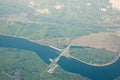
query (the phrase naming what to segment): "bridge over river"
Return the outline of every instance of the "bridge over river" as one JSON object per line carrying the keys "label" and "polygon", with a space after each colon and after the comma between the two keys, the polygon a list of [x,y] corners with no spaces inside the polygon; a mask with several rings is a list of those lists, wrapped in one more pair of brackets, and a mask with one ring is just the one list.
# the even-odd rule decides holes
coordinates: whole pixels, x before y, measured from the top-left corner
{"label": "bridge over river", "polygon": [[70,56],[69,53],[69,49],[71,45],[70,43],[65,49],[61,51],[60,55],[54,59],[50,59],[51,63],[47,68],[47,72],[52,74],[57,67],[58,66],[57,63],[61,57],[62,56],[69,57]]}

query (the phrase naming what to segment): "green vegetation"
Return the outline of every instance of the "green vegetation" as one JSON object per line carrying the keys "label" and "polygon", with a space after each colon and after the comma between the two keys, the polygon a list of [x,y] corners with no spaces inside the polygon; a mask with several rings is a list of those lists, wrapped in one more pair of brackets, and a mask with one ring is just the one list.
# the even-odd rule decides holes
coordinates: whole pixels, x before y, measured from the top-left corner
{"label": "green vegetation", "polygon": [[[7,24],[6,20],[0,20],[0,33],[2,34],[14,36],[27,38],[33,40],[43,40],[45,41],[39,44],[51,45],[55,46],[59,48],[64,48],[65,45],[66,47],[65,43],[66,44],[70,41],[67,40],[67,41],[64,40],[69,39],[70,40],[77,37],[85,35],[89,35],[90,33],[94,33],[106,31],[105,29],[96,28],[92,27],[94,28],[84,27],[73,26],[66,24],[67,25],[57,24],[53,25],[41,23],[29,23],[17,21],[9,22],[9,24]],[[64,41],[65,41],[64,45],[63,43],[60,42],[63,42]],[[50,43],[53,42],[52,44]]]}
{"label": "green vegetation", "polygon": [[58,67],[53,74],[50,74],[44,70],[47,68],[47,64],[46,66],[42,61],[34,52],[30,52],[25,50],[16,49],[8,48],[0,48],[0,80],[71,80],[69,79],[74,80],[88,80],[88,79],[81,76],[80,75],[67,72],[62,69]]}
{"label": "green vegetation", "polygon": [[[100,27],[98,23],[101,25],[105,24],[104,20],[111,18],[109,19],[113,18],[113,19],[118,17],[119,15],[118,16],[119,11],[112,9],[111,5],[107,0],[98,2],[98,0],[89,1],[79,0],[74,1],[74,5],[73,2],[73,0],[66,1],[60,0],[62,1],[51,0],[53,1],[46,0],[42,0],[39,2],[38,0],[34,0],[34,4],[35,2],[36,4],[34,8],[29,7],[30,3],[29,0],[17,0],[19,1],[11,0],[13,1],[7,0],[3,0],[5,1],[0,2],[1,6],[0,8],[1,12],[0,14],[1,18],[5,18],[4,24],[3,21],[0,21],[1,26],[0,27],[0,33],[7,34],[11,35],[18,36],[26,37],[32,39],[36,39],[55,38],[74,38],[79,36],[88,35],[88,34],[97,32],[106,31],[105,29],[101,29],[98,27]],[[49,9],[51,12],[51,14],[44,14],[38,13],[38,16],[35,10],[36,9],[45,9],[45,8]],[[63,7],[61,10],[57,10],[54,8],[57,3],[61,5],[63,5]],[[107,10],[106,12],[102,12],[101,9],[102,8],[106,8]],[[97,24],[96,28],[93,27],[93,25],[88,25],[90,24]],[[87,5],[88,3],[92,5],[91,6]],[[3,31],[3,29],[5,30],[7,31]],[[108,8],[105,7],[108,6]],[[108,24],[110,24],[109,22]],[[38,3],[40,4],[37,4]],[[12,20],[13,19],[15,20]],[[25,20],[26,19],[28,20]],[[82,23],[84,24],[81,24]]]}
{"label": "green vegetation", "polygon": [[100,49],[89,47],[83,47],[85,46],[78,47],[74,47],[74,46],[70,48],[70,52],[71,56],[72,56],[80,60],[84,61],[88,63],[95,64],[105,64],[110,62],[114,60],[115,60],[118,55],[118,53],[116,53],[109,51],[105,49]]}
{"label": "green vegetation", "polygon": [[15,36],[28,38],[34,40],[44,39],[59,38],[73,38],[81,36],[90,34],[91,33],[95,33],[103,31],[106,31],[103,29],[96,28],[94,29],[95,28],[83,27],[74,26],[66,25],[62,25],[58,24],[52,25],[41,23],[41,24],[30,23],[20,22],[13,22],[10,24],[6,24],[5,20],[3,21],[4,20],[0,20],[1,23],[0,24],[1,25],[0,29],[0,33],[4,34],[11,35]]}
{"label": "green vegetation", "polygon": [[[110,25],[115,23],[113,22],[118,22],[117,18],[120,16],[119,14],[120,12],[117,10],[113,9],[111,5],[108,0],[101,1],[95,0],[90,1],[78,0],[74,0],[76,1],[70,0],[66,1],[62,0],[58,1],[54,0],[36,0],[32,1],[28,0],[5,0],[0,2],[0,33],[2,34],[20,37],[23,37],[28,38],[34,40],[39,40],[43,39],[48,40],[45,44],[50,44],[48,39],[52,39],[51,40],[60,38],[61,39],[60,43],[62,40],[62,39],[66,39],[69,38],[69,40],[70,40],[77,37],[85,35],[90,35],[88,34],[95,33],[109,31],[114,30],[110,28],[108,30],[108,25],[112,27],[114,26]],[[59,40],[57,43],[53,43],[52,45],[58,47],[63,48],[64,44],[62,45],[60,45]],[[62,6],[59,10],[54,7],[56,6]],[[46,14],[46,12],[51,12],[48,14]],[[41,12],[37,12],[38,9]],[[100,10],[102,9],[106,11],[104,11]],[[101,26],[101,25],[105,25],[106,26]],[[116,23],[114,24],[118,24],[120,23]]]}
{"label": "green vegetation", "polygon": [[3,80],[14,80],[12,79],[8,76],[4,74],[1,73],[1,70],[0,73],[0,79]]}
{"label": "green vegetation", "polygon": [[[38,76],[43,72],[46,67],[45,63],[44,65],[43,63],[37,55],[35,55],[35,53],[23,50],[13,49],[8,49],[0,48],[0,72],[1,75],[0,76],[8,76],[10,78],[17,78],[27,80],[33,80],[33,79],[37,80],[41,77]],[[7,77],[0,77],[0,80],[2,80],[2,78],[4,79]]]}
{"label": "green vegetation", "polygon": [[58,67],[54,73],[53,74],[54,78],[56,76],[62,80],[91,80],[85,77],[80,76],[79,74],[75,74],[68,72],[64,70],[59,67]]}
{"label": "green vegetation", "polygon": [[[63,48],[73,39],[81,36],[88,35],[92,33],[104,32],[108,31],[112,31],[115,29],[106,27],[115,27],[114,24],[119,25],[119,21],[120,13],[117,9],[113,9],[111,5],[108,0],[1,0],[0,3],[0,34],[27,38],[35,41],[41,44],[50,45],[52,45],[59,48]],[[69,73],[65,71],[60,68],[57,69],[55,73],[51,74],[45,72],[44,75],[40,76],[41,74],[46,68],[47,67],[37,55],[36,56],[34,52],[24,51],[26,50],[10,49],[0,48],[0,80],[10,80],[14,78],[14,79],[27,80],[40,80],[38,79],[45,80],[70,80],[68,79],[75,80],[82,80],[86,79],[80,76],[80,75]],[[101,64],[106,63],[112,60],[118,54],[108,51],[104,49],[99,49],[89,48],[92,50],[88,50],[79,48],[71,48],[69,53],[79,59],[89,63],[89,62]],[[58,6],[57,10],[54,6]],[[61,5],[63,7],[59,8]],[[41,42],[38,40],[42,40]],[[104,26],[101,25],[106,25]],[[117,27],[116,30],[118,29]]]}
{"label": "green vegetation", "polygon": [[46,72],[45,74],[44,72],[44,75],[42,77],[43,80],[91,80],[85,77],[80,76],[79,74],[75,74],[68,72],[64,70],[59,67],[58,67],[52,75]]}
{"label": "green vegetation", "polygon": [[[1,9],[0,15],[5,16],[7,15],[8,16],[9,14],[13,14],[26,13],[28,18],[35,20],[40,20],[42,15],[42,19],[44,19],[48,20],[45,18],[55,19],[59,20],[59,19],[75,21],[85,23],[89,24],[88,23],[96,24],[99,23],[105,24],[105,23],[109,24],[109,22],[104,22],[108,19],[114,19],[118,17],[119,15],[119,11],[112,8],[111,3],[110,5],[109,0],[103,0],[105,1],[101,0],[103,1],[94,0],[90,1],[92,0],[83,1],[85,0],[74,0],[76,1],[70,0],[66,1],[62,0],[58,1],[54,0],[44,0],[38,1],[40,0],[34,0],[34,7],[30,7],[30,0],[16,0],[18,1],[14,0],[5,0],[0,2],[1,6],[0,4],[0,11]],[[37,14],[36,9],[42,9],[40,10],[48,9],[50,13],[51,14],[46,14],[38,13]],[[55,8],[56,5],[58,5],[62,6],[62,8],[58,10],[56,9]],[[101,10],[104,9],[103,11]],[[44,18],[43,17],[44,15]]]}

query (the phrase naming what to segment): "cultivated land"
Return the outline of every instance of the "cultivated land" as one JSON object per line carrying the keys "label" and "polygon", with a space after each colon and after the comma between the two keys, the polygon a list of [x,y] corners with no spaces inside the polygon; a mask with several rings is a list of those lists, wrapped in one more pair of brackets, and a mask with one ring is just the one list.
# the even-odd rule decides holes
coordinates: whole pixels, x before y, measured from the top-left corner
{"label": "cultivated land", "polygon": [[113,33],[107,33],[109,32],[105,33],[91,34],[90,35],[77,38],[73,40],[72,39],[71,46],[79,46],[77,47],[71,47],[70,49],[70,53],[72,56],[73,57],[80,60],[87,62],[96,66],[100,66],[101,64],[101,66],[108,65],[113,63],[119,58],[120,52],[120,36],[118,36],[119,32],[118,30],[117,32]]}
{"label": "cultivated land", "polygon": [[[118,36],[120,36],[120,32],[116,30],[120,30],[120,15],[119,6],[114,5],[118,3],[115,3],[111,0],[65,0],[32,0],[0,0],[0,34],[12,36],[20,37],[31,40],[40,44],[56,47],[63,50],[64,48],[67,53],[67,57],[73,55],[71,56],[82,61],[86,63],[90,62],[86,59],[89,58],[92,58],[92,63],[90,64],[98,65],[100,61],[101,62],[106,63],[113,61],[118,58],[118,54],[116,58],[116,54],[119,52],[120,46],[119,48],[120,43],[119,42],[120,40]],[[6,55],[4,55],[4,57],[12,60],[7,60],[5,65],[6,67],[0,74],[2,77],[2,79],[12,80],[11,79],[10,77],[15,78],[22,78],[20,77],[13,77],[17,72],[17,76],[21,76],[27,80],[36,80],[42,78],[40,79],[47,80],[67,80],[71,79],[76,80],[85,80],[80,75],[72,74],[65,71],[60,68],[55,69],[55,73],[51,74],[45,72],[44,74],[47,74],[40,77],[39,74],[45,69],[39,69],[37,68],[41,65],[45,68],[47,67],[46,66],[39,58],[38,61],[32,61],[29,59],[36,56],[23,54],[26,53],[31,53],[31,52],[9,49],[2,49],[4,48],[0,49],[0,53],[11,53],[16,56],[16,53],[23,53],[22,55],[27,55],[22,57],[21,58],[21,59],[25,58],[25,59],[29,57],[28,61],[30,61],[30,63],[26,64],[26,67],[34,63],[35,65],[33,68],[25,68],[23,68],[27,71],[23,73],[21,68],[17,70],[15,67],[24,66],[24,59],[22,64],[22,60],[19,66],[18,62],[16,62],[14,66],[13,62],[17,61],[16,58],[14,59],[11,54],[10,58]],[[87,56],[82,53],[80,54],[78,52],[82,50],[80,49],[72,49],[73,51],[71,54],[71,48],[69,49],[70,46],[88,46],[94,48],[94,49],[87,52],[92,54]],[[105,51],[107,53],[103,53],[98,55],[95,50],[99,50],[99,54],[101,51]],[[81,59],[81,55],[87,58],[82,58]],[[4,65],[3,62],[1,65],[5,66]],[[35,77],[33,77],[29,75],[33,75]],[[0,59],[5,59],[3,58],[0,57]],[[98,57],[96,59],[96,56],[100,56]],[[63,78],[63,75],[67,75],[65,76]],[[36,69],[34,72],[34,68]],[[63,56],[66,56],[66,52],[65,55]],[[36,58],[38,58],[37,55]],[[106,32],[111,32],[109,33]],[[65,47],[68,46],[67,48]],[[105,55],[104,57],[102,56]]]}
{"label": "cultivated land", "polygon": [[119,10],[113,8],[113,5],[108,1],[107,0],[101,1],[95,0],[89,1],[76,0],[73,4],[73,0],[66,1],[62,0],[61,1],[51,0],[52,1],[46,0],[40,0],[42,1],[36,0],[32,1],[26,0],[11,0],[13,1],[7,0],[5,0],[0,2],[0,11],[1,9],[0,16],[0,33],[2,34],[14,36],[27,38],[35,41],[41,44],[47,45],[51,45],[59,48],[63,48],[66,46],[67,46],[71,39],[73,39],[80,36],[88,35],[92,33],[104,32],[107,31],[113,31],[117,29],[120,24],[119,22],[120,18],[120,14]]}
{"label": "cultivated land", "polygon": [[95,34],[90,34],[90,35],[77,38],[73,39],[72,42],[72,46],[88,46],[98,48],[105,48],[107,50],[114,52],[120,52],[119,50],[120,48],[120,36],[118,36],[119,32],[119,31],[115,32],[111,32],[113,33],[107,32],[103,32]]}

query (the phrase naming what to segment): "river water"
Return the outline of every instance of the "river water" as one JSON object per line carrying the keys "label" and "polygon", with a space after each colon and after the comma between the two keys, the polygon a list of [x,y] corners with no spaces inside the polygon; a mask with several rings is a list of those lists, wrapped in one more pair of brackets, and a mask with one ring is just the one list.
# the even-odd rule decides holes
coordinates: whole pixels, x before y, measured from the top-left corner
{"label": "river water", "polygon": [[[97,66],[93,66],[83,63],[72,58],[61,57],[59,61],[58,60],[58,65],[59,63],[60,67],[67,71],[74,73],[76,73],[89,78],[92,80],[113,80],[119,76],[120,76],[120,58],[114,63],[110,65],[106,66],[99,67]],[[50,47],[41,45],[25,39],[21,38],[19,38],[7,36],[0,35],[0,47],[13,48],[22,49],[32,51],[36,53],[46,64],[50,64],[49,58],[53,58],[52,59],[56,58],[59,54],[60,52]]]}

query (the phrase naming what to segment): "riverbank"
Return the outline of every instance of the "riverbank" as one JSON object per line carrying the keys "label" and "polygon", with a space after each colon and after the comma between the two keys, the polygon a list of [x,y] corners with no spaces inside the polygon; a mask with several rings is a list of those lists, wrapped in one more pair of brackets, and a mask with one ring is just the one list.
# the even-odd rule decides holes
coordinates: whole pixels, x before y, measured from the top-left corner
{"label": "riverbank", "polygon": [[[119,76],[120,74],[119,65],[120,67],[120,59],[118,59],[115,63],[108,66],[99,67],[93,66],[91,66],[75,59],[71,58],[67,58],[63,56],[62,55],[60,59],[57,63],[60,67],[67,71],[71,72],[72,73],[81,74],[79,75],[85,76],[93,80],[112,80]],[[48,60],[51,58],[51,59],[55,59],[58,55],[59,57],[58,51],[49,47],[45,46],[42,46],[33,42],[20,38],[9,37],[5,36],[0,36],[0,45],[1,47],[14,48],[27,50],[35,52],[42,60],[49,64],[52,63]],[[78,79],[80,79],[79,77]]]}
{"label": "riverbank", "polygon": [[48,46],[50,47],[57,50],[61,52],[63,50],[61,49],[60,49],[51,45]]}
{"label": "riverbank", "polygon": [[[109,51],[111,51],[115,53],[117,53],[115,52],[119,53],[116,57],[116,54],[115,56],[113,59],[111,58],[113,60],[110,60],[110,63],[108,58],[108,63],[102,64],[95,64],[93,63],[92,65],[92,62],[87,64],[94,66],[106,66],[112,64],[118,60],[120,56],[120,53],[119,47],[120,47],[119,43],[120,37],[118,36],[119,34],[119,29],[118,31],[112,32],[106,32],[94,33],[87,36],[84,36],[73,39],[71,43],[72,46],[87,46],[100,49],[105,49]],[[81,60],[80,59],[73,56],[71,56],[71,57],[85,63],[87,62]],[[79,53],[78,57],[80,55]],[[103,55],[104,57],[104,54]]]}
{"label": "riverbank", "polygon": [[[35,43],[37,44],[39,43],[37,43],[33,40],[23,37],[14,36],[10,35],[2,34],[0,32],[0,35],[10,37],[19,38],[27,40]],[[40,57],[40,59],[44,65],[48,66],[47,62],[46,64]],[[30,52],[34,52],[35,53],[34,51],[30,51]],[[41,45],[43,46],[44,46],[46,45]],[[38,44],[40,45],[42,44]],[[49,46],[48,45],[48,47],[49,47]]]}
{"label": "riverbank", "polygon": [[60,49],[51,45],[49,45],[41,44],[37,42],[34,40],[28,39],[30,38],[23,37],[19,37],[14,35],[13,37],[13,35],[9,35],[0,33],[0,35],[2,35],[10,37],[22,38],[30,41],[44,46],[48,46],[49,47],[57,50],[61,52],[63,49]]}
{"label": "riverbank", "polygon": [[[112,64],[118,60],[120,56],[120,54],[113,60],[111,62],[104,64],[96,64],[88,63],[79,59],[76,58],[72,56],[68,53],[66,54],[69,54],[69,58],[70,57],[84,63],[92,66],[106,66]],[[32,42],[36,43],[34,40],[31,40],[27,38],[23,37],[14,36],[3,34],[0,33],[0,35],[8,36],[11,37],[22,38]],[[62,50],[57,48],[53,46],[47,46],[51,48],[52,48],[61,52]],[[48,66],[48,64],[47,64],[42,60],[43,63]],[[37,44],[38,44],[39,43],[37,43]],[[45,46],[45,45],[44,44],[44,46]],[[63,56],[64,56],[64,55],[63,54]],[[65,55],[65,57],[66,57],[66,56]]]}
{"label": "riverbank", "polygon": [[95,64],[84,62],[86,61],[83,61],[74,57],[70,55],[70,57],[74,59],[84,63],[92,66],[98,66],[98,67],[111,65],[112,64],[116,62],[119,58],[120,56],[120,52],[119,54],[115,59],[108,63],[102,64],[97,64],[93,63]]}

